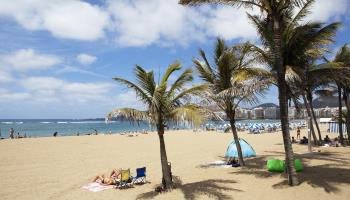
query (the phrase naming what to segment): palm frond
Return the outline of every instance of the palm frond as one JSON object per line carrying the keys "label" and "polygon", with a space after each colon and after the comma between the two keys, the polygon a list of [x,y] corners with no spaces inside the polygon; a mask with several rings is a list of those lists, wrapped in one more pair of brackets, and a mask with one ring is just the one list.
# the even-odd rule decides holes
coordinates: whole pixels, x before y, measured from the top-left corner
{"label": "palm frond", "polygon": [[160,83],[161,84],[163,84],[167,82],[168,80],[168,79],[172,73],[181,69],[181,64],[179,62],[175,62],[175,63],[170,65],[167,69],[167,70],[162,79]]}
{"label": "palm frond", "polygon": [[214,82],[215,84],[215,75],[209,66],[196,59],[193,60],[193,61],[198,72],[199,72],[199,76],[204,80],[213,84]]}
{"label": "palm frond", "polygon": [[172,85],[169,90],[168,94],[169,96],[174,94],[174,92],[182,90],[185,85],[186,84],[192,81],[193,79],[192,73],[193,73],[192,69],[186,69],[176,80]]}
{"label": "palm frond", "polygon": [[137,81],[139,82],[139,86],[151,96],[153,96],[154,90],[155,92],[156,84],[154,79],[154,75],[153,71],[147,72],[140,66],[138,65],[136,65],[135,69],[135,73]]}
{"label": "palm frond", "polygon": [[133,89],[135,91],[137,96],[146,104],[150,104],[152,100],[151,101],[151,96],[144,91],[144,90],[134,83],[132,83],[132,82],[119,77],[112,78],[122,84],[127,86],[129,88]]}
{"label": "palm frond", "polygon": [[174,97],[173,102],[176,102],[185,97],[189,95],[197,95],[201,92],[202,92],[208,89],[208,85],[204,84],[200,84],[184,90],[178,94]]}
{"label": "palm frond", "polygon": [[145,121],[150,119],[149,113],[146,111],[141,111],[136,109],[130,108],[121,108],[119,109],[114,109],[109,113],[107,115],[107,119],[111,119],[114,117],[121,118],[121,119],[130,121],[134,122],[141,121]]}

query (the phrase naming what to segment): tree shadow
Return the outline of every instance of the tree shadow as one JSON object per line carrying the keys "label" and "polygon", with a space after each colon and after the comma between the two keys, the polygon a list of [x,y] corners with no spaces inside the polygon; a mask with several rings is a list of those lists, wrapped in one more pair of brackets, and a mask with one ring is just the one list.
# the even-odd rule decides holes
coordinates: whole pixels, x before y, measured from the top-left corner
{"label": "tree shadow", "polygon": [[[316,188],[316,187],[323,188],[325,192],[330,193],[336,193],[340,191],[339,187],[336,185],[343,184],[350,184],[350,169],[344,168],[344,165],[349,165],[349,159],[336,157],[341,155],[337,153],[325,152],[320,153],[316,152],[311,154],[295,154],[295,158],[297,158],[301,160],[304,166],[304,170],[298,173],[299,183],[306,183]],[[235,174],[240,174],[253,175],[258,178],[266,178],[279,176],[286,179],[276,184],[272,185],[273,188],[278,189],[289,187],[288,186],[287,176],[286,173],[281,173],[269,172],[266,168],[266,163],[269,158],[273,157],[273,155],[266,155],[248,159],[246,161],[246,166],[240,170],[230,173]],[[325,161],[332,162],[332,164],[327,164],[312,166],[309,163],[313,160],[320,160]],[[273,152],[271,151],[267,153],[273,153],[276,157],[276,154],[285,154],[280,152]]]}
{"label": "tree shadow", "polygon": [[[228,195],[223,192],[231,191],[242,192],[244,191],[237,189],[236,189],[226,185],[236,183],[236,181],[228,180],[214,179],[210,179],[202,181],[194,182],[192,183],[182,184],[182,182],[178,177],[174,177],[175,188],[176,190],[180,190],[184,194],[184,198],[188,200],[200,199],[200,195],[205,195],[212,198],[225,200],[229,200],[233,199],[231,195]],[[154,191],[150,191],[150,192],[143,193],[137,196],[137,199],[151,199],[161,194],[159,193]]]}
{"label": "tree shadow", "polygon": [[[298,175],[300,183],[306,183],[315,188],[320,187],[318,188],[323,188],[325,192],[330,193],[337,193],[341,190],[336,186],[339,184],[350,184],[350,169],[342,168],[339,167],[343,165],[333,165],[325,164],[327,165],[322,165],[306,167],[303,172]],[[273,185],[272,187],[278,189],[288,187],[288,182],[289,181],[285,180],[281,182]]]}

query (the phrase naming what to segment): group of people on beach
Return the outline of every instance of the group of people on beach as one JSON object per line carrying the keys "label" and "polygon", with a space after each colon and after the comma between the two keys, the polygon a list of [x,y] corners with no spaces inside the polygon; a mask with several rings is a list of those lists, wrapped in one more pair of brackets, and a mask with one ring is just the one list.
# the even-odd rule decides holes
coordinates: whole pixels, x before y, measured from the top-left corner
{"label": "group of people on beach", "polygon": [[[291,139],[292,143],[307,144],[309,143],[308,138],[304,136],[301,138],[300,134],[301,130],[300,132],[300,127],[298,127],[297,130],[297,140],[293,137]],[[322,140],[324,141],[322,141],[324,145],[336,146],[337,148],[339,145],[339,136],[334,138],[335,139],[330,139],[328,135],[326,135],[326,137]],[[297,141],[298,139],[299,141],[298,143]]]}
{"label": "group of people on beach", "polygon": [[[9,139],[14,139],[25,138],[27,137],[26,134],[22,135],[21,136],[19,132],[18,131],[16,136],[15,134],[15,130],[12,128],[10,128],[9,131]],[[1,128],[0,131],[0,138],[3,139],[5,138],[2,138],[1,130]]]}
{"label": "group of people on beach", "polygon": [[113,169],[110,174],[109,176],[105,176],[104,174],[100,175],[97,175],[93,180],[93,182],[97,182],[102,184],[111,185],[115,185],[117,183],[117,179],[119,179],[121,175],[121,174],[120,170]]}

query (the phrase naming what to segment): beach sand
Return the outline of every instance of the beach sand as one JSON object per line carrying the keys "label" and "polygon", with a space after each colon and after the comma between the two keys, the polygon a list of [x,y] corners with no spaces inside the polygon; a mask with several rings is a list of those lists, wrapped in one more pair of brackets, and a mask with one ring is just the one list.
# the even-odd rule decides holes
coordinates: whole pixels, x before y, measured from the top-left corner
{"label": "beach sand", "polygon": [[[207,164],[214,161],[222,160],[228,143],[233,135],[229,133],[204,132],[196,133],[188,131],[170,131],[165,134],[165,139],[168,159],[172,164],[172,170],[177,182],[182,182],[177,188],[168,193],[158,194],[152,191],[161,181],[161,172],[158,135],[154,134],[142,135],[131,137],[124,135],[112,135],[30,138],[15,140],[0,140],[0,199],[5,200],[33,199],[37,200],[46,199],[74,200],[111,199],[236,199],[242,200],[249,199],[256,200],[277,199],[311,199],[324,200],[349,199],[350,193],[350,148],[344,147],[314,148],[315,153],[308,154],[307,146],[295,144],[293,146],[296,157],[302,159],[306,170],[298,174],[301,184],[295,187],[286,186],[286,178],[284,174],[268,172],[265,167],[267,158],[284,158],[284,150],[281,133],[270,133],[255,135],[239,133],[241,137],[247,140],[254,148],[257,153],[258,157],[245,160],[248,166],[244,168],[235,168],[213,167]],[[114,168],[130,168],[135,175],[135,168],[147,166],[147,184],[128,189],[121,190],[111,189],[94,193],[80,188],[88,183],[98,174],[107,174]],[[291,135],[296,137],[296,131],[292,130]],[[303,129],[302,134],[307,130]]]}

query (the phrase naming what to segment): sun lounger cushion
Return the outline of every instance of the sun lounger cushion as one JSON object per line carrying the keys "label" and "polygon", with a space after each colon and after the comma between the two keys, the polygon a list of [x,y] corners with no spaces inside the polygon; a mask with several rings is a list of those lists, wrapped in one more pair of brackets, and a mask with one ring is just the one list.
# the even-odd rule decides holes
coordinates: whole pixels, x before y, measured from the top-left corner
{"label": "sun lounger cushion", "polygon": [[276,159],[272,159],[267,161],[267,167],[268,171],[273,172],[284,172],[285,168],[285,162],[282,160]]}

